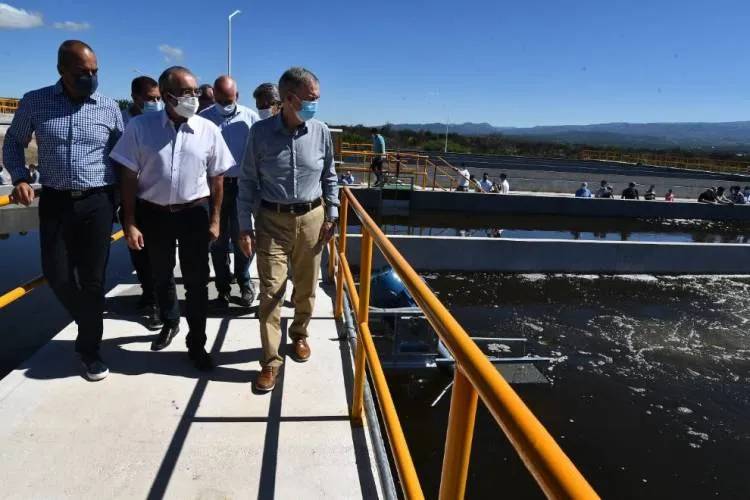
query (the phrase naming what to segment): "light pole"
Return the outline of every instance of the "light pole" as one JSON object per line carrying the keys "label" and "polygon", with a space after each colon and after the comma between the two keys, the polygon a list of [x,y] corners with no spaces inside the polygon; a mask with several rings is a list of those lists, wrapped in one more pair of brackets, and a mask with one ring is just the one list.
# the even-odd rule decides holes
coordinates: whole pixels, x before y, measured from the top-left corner
{"label": "light pole", "polygon": [[231,58],[232,36],[232,18],[236,15],[240,14],[241,12],[240,10],[236,10],[228,16],[228,41],[227,64],[227,75],[231,76]]}
{"label": "light pole", "polygon": [[449,117],[447,117],[446,124],[445,140],[444,147],[444,153],[447,153],[448,139],[449,121]]}

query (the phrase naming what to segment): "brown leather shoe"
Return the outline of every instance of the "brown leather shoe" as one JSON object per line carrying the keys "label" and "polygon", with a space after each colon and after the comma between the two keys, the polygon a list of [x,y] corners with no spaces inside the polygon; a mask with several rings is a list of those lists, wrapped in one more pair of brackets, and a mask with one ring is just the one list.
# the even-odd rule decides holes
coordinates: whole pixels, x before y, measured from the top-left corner
{"label": "brown leather shoe", "polygon": [[293,340],[293,353],[291,357],[295,361],[300,363],[305,362],[309,360],[311,354],[311,350],[305,338],[297,338]]}
{"label": "brown leather shoe", "polygon": [[274,389],[276,383],[276,379],[278,372],[278,367],[264,366],[261,372],[256,379],[255,383],[255,387],[257,391],[262,392],[266,392],[270,391]]}

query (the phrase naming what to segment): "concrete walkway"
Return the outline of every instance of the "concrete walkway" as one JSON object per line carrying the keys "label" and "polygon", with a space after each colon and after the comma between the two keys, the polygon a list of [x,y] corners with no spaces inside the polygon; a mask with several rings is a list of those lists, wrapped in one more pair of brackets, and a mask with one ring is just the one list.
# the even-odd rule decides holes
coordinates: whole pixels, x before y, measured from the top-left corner
{"label": "concrete walkway", "polygon": [[[153,336],[131,313],[140,289],[136,284],[120,285],[110,292],[102,354],[112,370],[108,379],[97,383],[83,381],[72,351],[77,327],[72,323],[18,369],[0,382],[0,498],[128,498],[221,499],[380,498],[379,483],[366,430],[351,428],[348,417],[348,402],[352,377],[349,343],[339,340],[332,312],[331,292],[320,286],[310,332],[313,355],[308,363],[298,364],[288,360],[273,394],[253,395],[250,384],[259,370],[261,347],[255,311],[233,307],[228,315],[208,317],[208,346],[218,367],[206,376],[195,370],[187,360],[183,337],[188,329],[183,317],[181,332],[169,348],[157,353],[148,350]],[[285,306],[282,316],[283,340],[294,311]]]}

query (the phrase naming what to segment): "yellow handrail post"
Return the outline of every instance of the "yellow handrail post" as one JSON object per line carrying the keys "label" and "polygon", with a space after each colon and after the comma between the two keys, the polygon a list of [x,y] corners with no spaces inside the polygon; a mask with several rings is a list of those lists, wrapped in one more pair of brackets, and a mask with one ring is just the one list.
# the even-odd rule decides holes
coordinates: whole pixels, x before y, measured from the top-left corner
{"label": "yellow handrail post", "polygon": [[8,195],[2,195],[4,196],[0,196],[0,207],[2,207],[8,205],[12,203],[11,197]]}
{"label": "yellow handrail post", "polygon": [[440,500],[459,500],[464,499],[470,459],[478,397],[477,392],[458,366],[456,366],[452,390],[450,407],[439,495]]}
{"label": "yellow handrail post", "polygon": [[344,286],[344,272],[342,263],[346,261],[347,226],[348,212],[348,198],[344,195],[341,200],[339,223],[338,250],[337,248],[339,265],[337,269],[336,290],[336,299],[334,317],[340,320],[343,316]]}
{"label": "yellow handrail post", "polygon": [[328,263],[328,275],[329,281],[333,281],[335,276],[336,257],[335,242],[335,235],[329,240],[328,247],[329,258]]}
{"label": "yellow handrail post", "polygon": [[369,316],[370,286],[373,242],[370,233],[363,227],[361,245],[359,301],[359,310],[357,316],[357,321],[360,326],[355,359],[355,376],[352,403],[352,420],[355,425],[362,425],[362,417],[365,374],[365,352],[362,337],[362,328],[368,326]]}

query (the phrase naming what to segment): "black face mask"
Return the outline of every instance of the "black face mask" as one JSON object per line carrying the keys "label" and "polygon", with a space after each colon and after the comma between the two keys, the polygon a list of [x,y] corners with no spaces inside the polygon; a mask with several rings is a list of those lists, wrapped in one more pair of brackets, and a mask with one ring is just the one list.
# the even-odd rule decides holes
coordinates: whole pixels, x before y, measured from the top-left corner
{"label": "black face mask", "polygon": [[73,83],[74,88],[77,94],[81,96],[90,96],[97,90],[98,86],[98,75],[94,74],[95,75],[83,75],[76,77]]}

